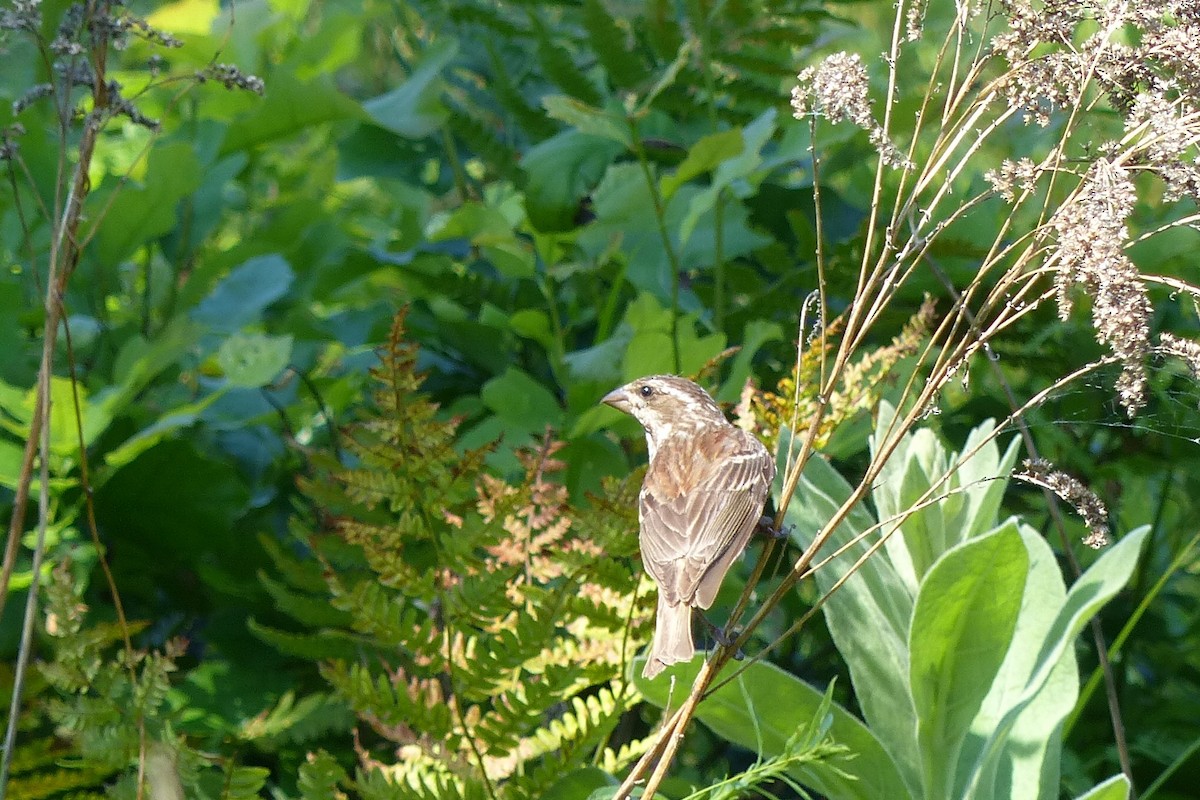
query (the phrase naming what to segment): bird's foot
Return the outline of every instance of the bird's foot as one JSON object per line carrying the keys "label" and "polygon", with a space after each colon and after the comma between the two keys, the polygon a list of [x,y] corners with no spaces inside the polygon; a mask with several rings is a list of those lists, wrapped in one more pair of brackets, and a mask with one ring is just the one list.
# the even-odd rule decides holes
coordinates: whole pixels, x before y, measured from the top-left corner
{"label": "bird's foot", "polygon": [[[726,648],[732,648],[741,634],[741,631],[735,627],[728,630],[713,623],[704,615],[700,615],[710,634],[716,643],[720,646]],[[734,654],[734,659],[739,661],[744,659],[744,654],[739,647]]]}
{"label": "bird's foot", "polygon": [[768,537],[774,539],[779,540],[788,538],[794,529],[795,525],[782,526],[777,529],[774,525],[774,520],[768,516],[762,516],[758,522],[756,528],[759,532]]}

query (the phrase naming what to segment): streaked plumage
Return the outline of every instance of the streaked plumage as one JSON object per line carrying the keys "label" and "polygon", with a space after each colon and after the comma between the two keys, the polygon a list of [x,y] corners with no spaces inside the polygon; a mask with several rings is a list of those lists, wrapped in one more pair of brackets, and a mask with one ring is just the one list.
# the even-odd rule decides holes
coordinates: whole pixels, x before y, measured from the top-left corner
{"label": "streaked plumage", "polygon": [[656,630],[643,674],[654,678],[666,665],[691,659],[695,651],[691,631],[691,608],[710,608],[727,571],[744,548],[758,522],[776,469],[773,457],[754,436],[730,424],[710,396],[695,383],[676,376],[659,375],[638,379],[608,394],[602,401],[637,418],[646,432],[650,461],[639,497],[640,541],[644,566],[659,587]]}

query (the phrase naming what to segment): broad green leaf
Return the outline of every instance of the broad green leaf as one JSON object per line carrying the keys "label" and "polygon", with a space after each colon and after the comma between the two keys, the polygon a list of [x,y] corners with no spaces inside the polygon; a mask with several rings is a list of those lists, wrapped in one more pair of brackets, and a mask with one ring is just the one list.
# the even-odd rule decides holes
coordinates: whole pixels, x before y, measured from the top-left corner
{"label": "broad green leaf", "polygon": [[0,439],[0,485],[10,489],[16,488],[23,458],[23,448],[6,439]]}
{"label": "broad green leaf", "polygon": [[[995,514],[1006,483],[1003,479],[1016,457],[1016,442],[1011,443],[1002,459],[994,442],[989,438],[994,427],[990,420],[971,431],[963,452],[978,451],[957,468],[958,454],[949,454],[932,430],[920,429],[906,434],[895,447],[873,488],[872,497],[882,521],[892,520],[888,531],[902,518],[899,535],[888,535],[885,549],[899,576],[911,587],[915,587],[932,563],[952,546],[996,526]],[[875,433],[868,439],[873,453],[878,453],[883,445],[883,436],[896,418],[894,406],[885,401],[880,403]]]}
{"label": "broad green leaf", "polygon": [[164,371],[179,364],[181,360],[200,340],[206,327],[181,314],[171,320],[150,339],[139,336],[129,337],[118,352],[113,370],[114,381],[119,384],[126,403],[139,393]]}
{"label": "broad green leaf", "polygon": [[[625,320],[634,331],[623,357],[623,376],[626,381],[649,374],[668,373],[692,374],[725,348],[726,340],[723,333],[697,334],[693,318],[687,317],[679,320],[674,330],[672,326],[672,311],[663,307],[650,295],[643,292],[628,308]],[[679,362],[675,363],[676,346],[678,350]]]}
{"label": "broad green leaf", "polygon": [[549,115],[572,126],[582,133],[614,141],[628,148],[632,145],[630,129],[623,117],[612,111],[595,108],[568,96],[562,95],[554,95],[543,98],[542,103]]}
{"label": "broad green leaf", "polygon": [[282,139],[291,138],[308,129],[336,121],[349,120],[366,120],[367,114],[359,104],[341,92],[330,75],[322,75],[307,81],[298,81],[288,70],[277,70],[272,76],[263,99],[255,104],[253,110],[237,118],[230,126],[220,152],[222,156],[238,151],[251,149]]}
{"label": "broad green leaf", "polygon": [[[948,474],[949,462],[948,453],[931,430],[921,428],[905,434],[895,446],[873,488],[872,499],[888,534],[884,549],[900,577],[912,592],[929,568],[948,548],[944,516],[953,501],[949,499],[955,484],[953,476]],[[898,421],[895,408],[884,400],[877,411],[876,429],[869,440],[872,454],[878,453],[891,444],[891,429]],[[943,498],[933,505],[923,505],[921,500],[928,493],[928,499]]]}
{"label": "broad green leaf", "polygon": [[189,427],[197,422],[205,410],[222,396],[224,390],[218,390],[206,394],[197,401],[173,409],[163,414],[149,425],[139,431],[112,450],[105,454],[104,463],[113,468],[123,466],[134,460],[140,454],[154,446],[178,430]]}
{"label": "broad green leaf", "polygon": [[1089,619],[1127,583],[1136,565],[1150,528],[1143,526],[1125,536],[1107,550],[1073,585],[1055,616],[1042,642],[1020,642],[1025,646],[1033,647],[1037,653],[1026,685],[991,732],[970,775],[967,790],[970,796],[989,797],[988,785],[996,773],[1011,731],[1021,713],[1036,699],[1059,666],[1064,650],[1073,647],[1075,639]]}
{"label": "broad green leaf", "polygon": [[[615,242],[620,244],[622,254],[628,265],[626,277],[637,289],[651,292],[663,303],[669,303],[672,295],[672,261],[667,248],[674,252],[674,260],[682,271],[710,269],[715,262],[717,250],[717,227],[712,209],[706,212],[692,237],[684,244],[677,235],[692,198],[703,189],[691,184],[682,186],[663,210],[656,205],[642,167],[634,163],[619,163],[611,166],[593,192],[593,209],[597,219],[581,231],[578,240],[580,247],[595,258],[609,252]],[[726,202],[722,216],[721,252],[726,261],[742,256],[768,243],[769,239],[750,228],[748,210],[741,201]],[[669,242],[664,242],[659,217],[669,236]],[[650,181],[657,180],[652,170]]]}
{"label": "broad green leaf", "polygon": [[169,31],[178,36],[185,34],[206,34],[211,30],[213,22],[219,14],[219,0],[177,0],[176,2],[165,4],[147,16],[148,23],[157,29]]}
{"label": "broad green leaf", "polygon": [[[336,10],[326,6],[322,11],[321,25],[307,31],[306,35],[298,38],[290,55],[290,61],[294,63],[297,77],[306,80],[322,74],[334,73],[346,66],[352,64],[363,48],[362,26],[364,22],[362,12],[352,7]],[[301,17],[306,14],[311,0],[301,0],[297,5]],[[304,24],[298,20],[297,25]]]}
{"label": "broad green leaf", "polygon": [[[1016,460],[1021,438],[1014,436],[1002,455],[993,434],[995,426],[993,420],[986,420],[971,431],[961,452],[966,458],[957,471],[959,483],[965,490],[965,501],[962,514],[953,533],[962,540],[979,534],[993,526],[1008,482],[1008,477]],[[978,450],[973,456],[966,456],[974,450]]]}
{"label": "broad green leaf", "polygon": [[101,530],[119,531],[123,559],[114,565],[117,583],[135,595],[145,591],[176,603],[195,600],[195,587],[179,580],[181,575],[194,575],[198,565],[210,560],[242,572],[250,580],[261,556],[234,533],[234,521],[244,514],[250,493],[236,465],[223,456],[213,457],[199,451],[192,443],[178,439],[160,442],[114,472],[95,494],[96,517]]}
{"label": "broad green leaf", "polygon": [[952,797],[955,764],[972,720],[980,709],[1011,642],[1025,586],[1028,557],[1015,523],[1010,522],[993,532],[953,548],[935,563],[922,581],[913,612],[910,640],[911,658],[910,675],[911,693],[918,720],[917,735],[922,760],[923,796],[931,799]]}
{"label": "broad green leaf", "polygon": [[457,239],[465,239],[482,248],[483,254],[501,274],[514,278],[533,276],[535,270],[533,256],[528,247],[518,239],[514,232],[514,221],[507,215],[502,207],[475,202],[467,202],[452,212],[433,216],[426,227],[426,238],[433,242]]}
{"label": "broad green leaf", "polygon": [[[231,186],[236,186],[237,176],[244,170],[249,162],[249,156],[244,152],[237,152],[222,158],[202,161],[202,179],[200,184],[187,200],[187,211],[189,215],[186,226],[180,226],[170,235],[168,252],[184,252],[202,242],[228,218]],[[159,304],[165,305],[173,293],[169,285],[154,287],[164,295]],[[215,138],[215,132],[208,135]],[[169,274],[174,275],[173,268]]]}
{"label": "broad green leaf", "polygon": [[514,239],[508,242],[482,246],[481,253],[496,269],[503,276],[514,279],[531,277],[536,273],[536,268],[533,255],[524,244]]}
{"label": "broad green leaf", "polygon": [[418,139],[428,136],[443,124],[449,113],[442,101],[441,74],[457,53],[458,45],[453,38],[443,37],[430,46],[422,55],[419,63],[404,82],[394,90],[364,102],[363,107],[374,121],[382,127],[407,138]]}
{"label": "broad green leaf", "polygon": [[618,787],[621,781],[597,767],[581,767],[565,775],[542,794],[543,800],[587,800],[596,790],[608,787]]}
{"label": "broad green leaf", "polygon": [[[848,666],[865,719],[888,751],[913,794],[919,794],[919,757],[915,747],[916,716],[910,699],[908,677],[909,656],[907,642],[913,599],[888,560],[877,553],[854,567],[878,537],[877,532],[858,542],[860,535],[875,524],[872,517],[861,504],[854,506],[817,557],[818,561],[846,547],[844,552],[816,570],[814,577],[821,592],[829,592],[835,583],[853,568],[851,576],[829,597],[823,609],[831,635]],[[791,535],[799,547],[805,547],[851,494],[851,486],[820,456],[811,457],[786,515],[785,524],[795,526]],[[779,475],[775,486],[776,498],[784,482],[786,448],[786,434],[781,438]]]}
{"label": "broad green leaf", "polygon": [[572,130],[561,133],[530,148],[520,162],[527,177],[525,188],[526,210],[531,224],[538,230],[544,232],[558,232],[570,230],[576,226],[583,200],[605,173],[611,162],[624,149],[621,145],[609,139]]}
{"label": "broad green leaf", "polygon": [[782,327],[778,323],[757,319],[748,320],[743,330],[738,352],[732,360],[727,379],[717,396],[718,401],[734,403],[739,400],[746,381],[752,378],[752,363],[759,350],[768,342],[781,341],[785,338]]}
{"label": "broad green leaf", "polygon": [[149,154],[145,173],[137,183],[121,183],[108,185],[89,200],[99,221],[95,255],[103,263],[115,265],[127,258],[142,244],[169,233],[179,224],[176,209],[181,199],[195,191],[202,182],[202,172],[194,149],[188,142],[168,142],[154,147]]}
{"label": "broad green leaf", "polygon": [[660,183],[662,196],[668,200],[681,185],[703,173],[713,170],[723,161],[741,152],[744,147],[742,129],[732,129],[707,136],[701,139],[689,149],[686,159],[670,174],[663,177]]}
{"label": "broad green leaf", "polygon": [[[961,796],[963,786],[985,743],[1014,702],[1018,702],[1034,668],[1038,652],[1066,596],[1066,589],[1055,555],[1040,533],[1022,525],[1020,531],[1029,559],[1029,569],[1011,646],[975,720],[958,760],[957,793]],[[996,763],[996,774],[988,780],[993,788],[982,796],[1016,800],[1051,799],[1058,796],[1059,776],[1060,725],[1073,707],[1079,692],[1079,680],[1074,648],[1065,648],[1044,689],[1025,707],[1013,726],[1002,756]]]}
{"label": "broad green leaf", "polygon": [[[807,725],[824,703],[824,694],[773,664],[758,661],[745,665],[734,662],[726,666],[713,686],[740,672],[733,680],[717,689],[698,706],[697,718],[719,735],[767,758],[782,753],[789,738],[799,726]],[[848,747],[854,758],[838,759],[829,764],[814,762],[792,770],[789,775],[815,790],[840,800],[903,800],[910,797],[890,756],[869,729],[853,715],[835,704],[831,708],[832,722],[830,734],[835,743]],[[642,656],[633,662],[634,683],[647,699],[659,706],[677,705],[703,664],[700,658],[672,667],[652,681],[641,677]]]}
{"label": "broad green leaf", "polygon": [[[112,423],[115,394],[110,391],[91,397],[83,384],[74,385],[71,379],[57,376],[50,379],[49,431],[51,452],[58,457],[70,458],[79,452],[81,429],[83,446],[90,446]],[[1,380],[0,381],[0,425],[22,441],[28,438],[36,402],[36,386],[25,389],[13,386]],[[79,402],[77,422],[76,396]]]}
{"label": "broad green leaf", "polygon": [[1128,779],[1125,775],[1121,774],[1112,777],[1096,786],[1084,794],[1079,796],[1076,800],[1128,800],[1130,793],[1130,785]]}
{"label": "broad green leaf", "polygon": [[287,365],[291,357],[293,341],[292,336],[269,336],[257,333],[247,334],[238,333],[231,336],[222,343],[217,355],[218,362],[230,387],[257,388],[271,383]]}
{"label": "broad green leaf", "polygon": [[[742,148],[717,164],[713,178],[709,186],[693,196],[688,204],[686,212],[679,225],[679,237],[682,242],[689,242],[700,221],[710,215],[722,191],[738,182],[748,180],[751,174],[761,166],[761,151],[775,130],[775,109],[768,109],[741,131]],[[743,195],[749,192],[748,188],[742,192],[734,192],[734,196]]]}
{"label": "broad green leaf", "polygon": [[520,369],[510,366],[503,374],[487,382],[482,388],[481,396],[485,404],[504,424],[506,429],[530,433],[539,433],[548,425],[556,427],[564,414],[557,400],[542,384]]}
{"label": "broad green leaf", "polygon": [[510,318],[510,327],[519,335],[537,342],[547,349],[551,349],[554,338],[548,314],[543,310],[526,308],[514,312]]}
{"label": "broad green leaf", "polygon": [[288,263],[279,254],[270,254],[250,259],[230,272],[192,312],[192,319],[206,324],[217,331],[235,331],[247,324],[258,320],[264,310],[271,304],[286,294],[294,279],[294,275]]}
{"label": "broad green leaf", "polygon": [[609,338],[590,347],[568,353],[564,358],[572,377],[578,380],[586,380],[604,384],[611,384],[613,388],[620,382],[624,374],[621,367],[622,357],[628,348],[633,332],[629,325],[622,325],[617,328]]}
{"label": "broad green leaf", "polygon": [[466,202],[452,211],[444,214],[435,214],[426,225],[425,236],[429,241],[436,242],[451,240],[458,238],[469,239],[471,243],[501,241],[512,238],[512,229],[507,219],[497,210],[477,202]]}

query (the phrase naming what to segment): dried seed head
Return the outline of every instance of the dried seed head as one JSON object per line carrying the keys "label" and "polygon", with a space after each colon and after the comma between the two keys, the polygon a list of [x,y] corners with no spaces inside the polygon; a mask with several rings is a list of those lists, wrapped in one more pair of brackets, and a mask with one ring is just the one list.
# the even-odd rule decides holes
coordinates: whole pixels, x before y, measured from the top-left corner
{"label": "dried seed head", "polygon": [[801,119],[810,114],[823,116],[835,123],[849,121],[869,133],[870,141],[886,164],[898,168],[911,168],[912,164],[889,138],[883,128],[875,120],[871,108],[868,76],[858,55],[841,52],[829,56],[816,67],[809,67],[798,73],[796,86],[792,89],[791,102],[794,117]]}
{"label": "dried seed head", "polygon": [[1093,165],[1090,173],[1077,192],[1060,206],[1049,224],[1058,237],[1053,258],[1058,268],[1055,281],[1060,317],[1066,320],[1072,308],[1071,289],[1080,287],[1093,298],[1092,317],[1097,340],[1110,347],[1121,362],[1123,371],[1117,385],[1119,400],[1131,417],[1144,405],[1145,371],[1144,360],[1150,351],[1149,324],[1152,308],[1137,268],[1124,253],[1127,237],[1126,221],[1133,208],[1135,197],[1134,188],[1123,166],[1101,157]]}
{"label": "dried seed head", "polygon": [[1200,342],[1180,338],[1165,332],[1159,335],[1159,345],[1154,349],[1159,355],[1172,356],[1180,359],[1185,363],[1194,379],[1200,380]]}
{"label": "dried seed head", "polygon": [[1078,480],[1055,468],[1048,462],[1041,459],[1030,459],[1023,462],[1022,469],[1013,473],[1013,478],[1047,489],[1071,506],[1082,519],[1090,534],[1082,542],[1095,549],[1108,545],[1108,512],[1102,501]]}

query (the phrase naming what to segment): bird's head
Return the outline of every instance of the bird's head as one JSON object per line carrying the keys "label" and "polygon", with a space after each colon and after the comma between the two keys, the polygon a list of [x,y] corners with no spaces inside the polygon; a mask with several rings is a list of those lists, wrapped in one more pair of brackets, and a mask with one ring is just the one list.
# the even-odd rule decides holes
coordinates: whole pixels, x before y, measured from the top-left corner
{"label": "bird's head", "polygon": [[728,424],[719,407],[701,387],[692,381],[674,375],[655,375],[637,379],[607,394],[602,402],[631,415],[639,421],[645,430],[652,452],[658,443],[678,432],[709,424]]}

